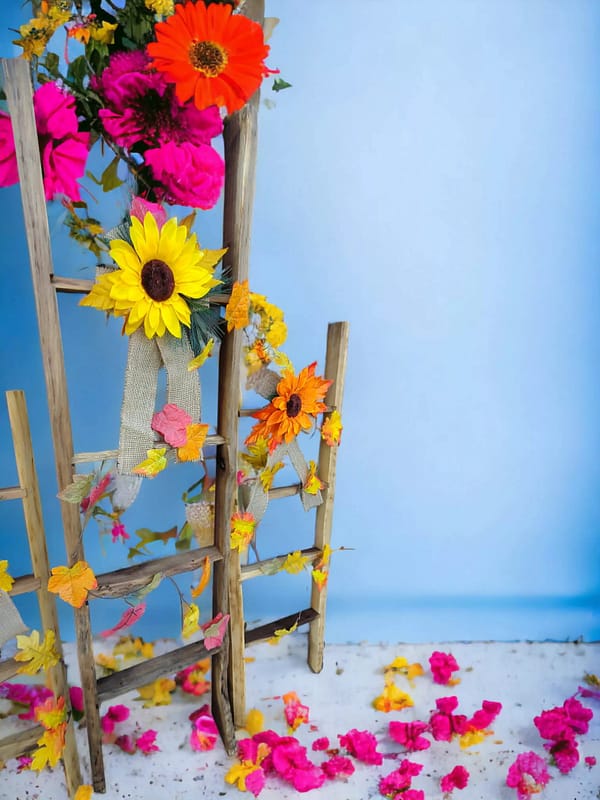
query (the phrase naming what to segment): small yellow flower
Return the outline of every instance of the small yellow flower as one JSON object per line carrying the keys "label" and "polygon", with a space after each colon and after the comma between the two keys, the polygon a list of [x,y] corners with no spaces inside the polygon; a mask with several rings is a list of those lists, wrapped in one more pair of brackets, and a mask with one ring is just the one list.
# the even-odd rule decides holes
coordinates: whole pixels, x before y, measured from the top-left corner
{"label": "small yellow flower", "polygon": [[173,0],[144,0],[146,8],[161,16],[168,16],[174,13],[174,4]]}
{"label": "small yellow flower", "polygon": [[113,24],[103,21],[100,26],[94,25],[90,30],[91,39],[102,44],[111,45],[114,40],[114,33],[118,26],[117,24]]}
{"label": "small yellow flower", "polygon": [[243,551],[247,548],[253,538],[256,525],[256,521],[253,515],[249,512],[235,512],[231,519],[231,548]]}

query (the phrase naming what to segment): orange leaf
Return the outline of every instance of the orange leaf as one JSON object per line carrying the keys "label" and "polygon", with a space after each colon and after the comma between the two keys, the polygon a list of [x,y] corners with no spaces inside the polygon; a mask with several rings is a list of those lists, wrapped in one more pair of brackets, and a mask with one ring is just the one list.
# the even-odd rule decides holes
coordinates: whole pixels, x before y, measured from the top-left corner
{"label": "orange leaf", "polygon": [[211,573],[211,563],[209,558],[207,555],[203,562],[202,573],[197,586],[191,589],[191,595],[194,599],[200,596],[206,587],[209,581]]}
{"label": "orange leaf", "polygon": [[250,296],[248,282],[247,279],[241,282],[234,282],[230,298],[225,310],[225,319],[227,322],[227,331],[246,327],[249,323],[249,308]]}
{"label": "orange leaf", "polygon": [[198,423],[194,423],[186,426],[186,431],[187,439],[185,445],[177,449],[178,457],[180,461],[196,461],[200,459],[203,447],[207,434],[209,428],[208,424]]}
{"label": "orange leaf", "polygon": [[52,575],[48,581],[48,590],[53,593],[58,594],[64,601],[77,608],[81,608],[88,596],[88,590],[97,588],[97,579],[86,561],[77,561],[72,567],[59,566],[52,569]]}

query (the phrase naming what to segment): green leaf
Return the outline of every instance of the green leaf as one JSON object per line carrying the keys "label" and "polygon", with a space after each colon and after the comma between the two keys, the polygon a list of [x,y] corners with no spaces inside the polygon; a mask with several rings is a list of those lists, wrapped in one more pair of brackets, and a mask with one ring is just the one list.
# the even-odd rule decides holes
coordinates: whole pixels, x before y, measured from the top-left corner
{"label": "green leaf", "polygon": [[83,80],[87,73],[87,64],[85,56],[81,55],[74,59],[69,65],[67,73],[67,79],[82,89]]}
{"label": "green leaf", "polygon": [[70,484],[57,495],[58,498],[66,502],[79,505],[84,498],[88,496],[94,482],[95,476],[93,472],[87,475],[74,475],[74,482]]}
{"label": "green leaf", "polygon": [[125,182],[118,177],[117,173],[118,165],[120,160],[119,156],[115,156],[115,157],[102,173],[101,180],[101,184],[104,192],[108,192],[120,186]]}
{"label": "green leaf", "polygon": [[291,87],[293,85],[280,78],[275,78],[274,82],[272,87],[273,91],[278,92]]}
{"label": "green leaf", "polygon": [[125,598],[127,602],[137,605],[151,592],[158,587],[161,582],[163,577],[163,573],[156,573],[147,584],[136,592],[129,595]]}
{"label": "green leaf", "polygon": [[180,551],[184,551],[190,549],[191,545],[192,538],[193,532],[191,527],[187,521],[183,526],[175,543],[176,550]]}
{"label": "green leaf", "polygon": [[128,556],[128,560],[138,555],[148,554],[147,545],[156,541],[161,541],[166,545],[169,540],[177,538],[178,530],[176,525],[164,532],[156,532],[146,528],[139,529],[135,532],[139,540],[134,546],[129,549]]}

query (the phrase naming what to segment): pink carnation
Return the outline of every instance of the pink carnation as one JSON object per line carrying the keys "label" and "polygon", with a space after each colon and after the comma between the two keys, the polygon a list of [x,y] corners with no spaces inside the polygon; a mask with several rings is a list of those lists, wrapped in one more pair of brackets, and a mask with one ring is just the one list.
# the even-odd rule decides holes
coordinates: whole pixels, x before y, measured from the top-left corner
{"label": "pink carnation", "polygon": [[382,754],[377,751],[377,740],[373,734],[367,731],[359,731],[353,728],[346,735],[337,735],[341,745],[353,756],[364,763],[378,765],[382,764],[383,760]]}
{"label": "pink carnation", "polygon": [[190,744],[193,750],[198,751],[206,751],[214,749],[218,736],[218,729],[210,711],[207,703],[190,716],[193,724],[193,728],[190,737]]}
{"label": "pink carnation", "polygon": [[14,136],[10,117],[6,112],[0,111],[0,186],[4,187],[12,185],[18,182],[19,178],[15,149]]}
{"label": "pink carnation", "polygon": [[468,785],[469,777],[469,773],[463,765],[456,765],[452,771],[441,778],[440,785],[443,792],[451,792],[455,789],[463,789]]}
{"label": "pink carnation", "polygon": [[553,758],[557,767],[562,774],[567,774],[576,766],[579,761],[579,753],[577,743],[574,738],[565,738],[552,743],[546,743],[544,746]]}
{"label": "pink carnation", "polygon": [[584,762],[588,768],[591,768],[596,765],[597,761],[596,757],[592,756],[589,756],[585,757]]}
{"label": "pink carnation", "polygon": [[405,722],[393,721],[389,723],[389,733],[390,737],[403,746],[409,751],[418,751],[427,749],[431,746],[431,741],[420,735],[429,728],[427,723],[421,721]]}
{"label": "pink carnation", "polygon": [[508,771],[506,782],[508,786],[517,790],[517,794],[518,800],[530,800],[531,794],[537,794],[542,791],[549,781],[550,777],[545,760],[538,755],[534,751],[529,751],[518,755],[515,761],[510,767]]}
{"label": "pink carnation", "polygon": [[321,737],[317,739],[312,743],[312,751],[323,751],[328,749],[330,745],[328,737]]}
{"label": "pink carnation", "polygon": [[467,719],[465,715],[456,715],[452,713],[458,707],[458,699],[455,695],[449,697],[439,698],[436,702],[437,712],[432,713],[429,721],[429,725],[433,738],[437,741],[451,741],[454,735],[461,736],[467,731],[468,727]]}
{"label": "pink carnation", "polygon": [[294,737],[281,737],[274,746],[270,755],[270,762],[271,768],[299,792],[305,792],[322,786],[326,779],[325,773],[308,759],[305,748]]}
{"label": "pink carnation", "polygon": [[489,727],[500,712],[502,708],[502,704],[498,702],[492,701],[484,700],[482,704],[482,708],[474,713],[467,723],[470,729],[483,730],[487,729]]}
{"label": "pink carnation", "polygon": [[133,739],[129,734],[125,734],[120,736],[116,738],[114,743],[123,751],[129,754],[134,754],[136,751],[136,745]]}
{"label": "pink carnation", "polygon": [[455,659],[451,654],[438,651],[434,651],[430,657],[429,662],[434,682],[438,684],[447,685],[451,679],[452,672],[459,670],[459,667]]}
{"label": "pink carnation", "polygon": [[155,743],[157,732],[156,730],[149,729],[139,736],[136,740],[137,749],[147,755],[152,752],[161,750]]}
{"label": "pink carnation", "polygon": [[410,796],[407,792],[410,788],[412,782],[412,778],[416,776],[421,772],[423,765],[404,759],[398,768],[386,776],[381,778],[379,782],[379,789],[380,793],[387,797],[395,798],[400,794],[402,800]]}
{"label": "pink carnation", "polygon": [[105,735],[109,735],[113,733],[117,722],[118,723],[127,720],[130,715],[130,709],[123,705],[110,706],[106,714],[101,717],[101,726]]}
{"label": "pink carnation", "polygon": [[213,207],[219,199],[224,179],[224,162],[220,155],[211,147],[205,144],[195,145],[187,141],[179,144],[170,141],[157,148],[148,149],[145,153],[145,160],[151,171],[153,178],[160,185],[155,188],[156,198],[172,205],[180,205],[207,210]]}
{"label": "pink carnation", "polygon": [[353,774],[355,770],[355,767],[350,759],[342,756],[334,756],[321,764],[321,768],[328,779],[333,779],[342,776],[349,776]]}

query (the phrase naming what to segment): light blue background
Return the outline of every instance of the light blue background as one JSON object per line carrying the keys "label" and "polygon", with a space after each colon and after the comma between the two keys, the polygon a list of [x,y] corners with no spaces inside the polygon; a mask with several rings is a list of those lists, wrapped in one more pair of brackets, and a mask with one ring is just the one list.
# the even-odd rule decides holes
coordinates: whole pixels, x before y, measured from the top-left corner
{"label": "light blue background", "polygon": [[[353,549],[333,555],[327,622],[327,640],[600,639],[600,275],[599,271],[600,153],[600,6],[591,0],[436,0],[304,3],[267,0],[267,14],[280,17],[269,61],[294,87],[278,95],[264,90],[259,122],[259,155],[251,266],[251,287],[284,308],[290,333],[286,350],[298,369],[316,359],[322,369],[327,321],[350,320],[351,334],[334,518],[334,545]],[[65,562],[37,329],[17,186],[0,190],[0,272],[1,388],[26,390],[53,565]],[[76,450],[116,447],[125,346],[118,323],[106,325],[100,314],[61,297]],[[193,479],[175,469],[151,483],[125,521],[132,534],[136,527],[167,528],[183,519],[179,495]],[[308,605],[309,574],[263,578],[244,584],[248,620],[293,612]],[[309,544],[312,522],[292,499],[270,508],[258,535],[262,556]],[[177,634],[178,594],[167,582],[148,598],[148,613],[133,630],[147,638]],[[50,208],[56,273],[92,277],[91,260],[64,236],[58,208]],[[0,506],[0,558],[9,558],[12,573],[28,571],[25,548],[14,544],[23,526],[17,502]],[[92,525],[85,533],[86,554],[98,573],[125,564],[125,548],[101,540]],[[16,483],[6,410],[0,403],[0,485]],[[9,31],[28,18],[17,2],[0,12],[3,56],[14,55]],[[220,207],[200,218],[197,230],[204,246],[220,245]],[[93,603],[94,631],[111,625],[125,608],[121,602]],[[214,421],[214,363],[203,372],[207,421]],[[118,219],[119,201],[108,195],[97,213],[108,224]],[[60,603],[65,637],[72,636],[71,611]],[[34,602],[18,599],[27,621],[34,619]]]}

